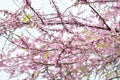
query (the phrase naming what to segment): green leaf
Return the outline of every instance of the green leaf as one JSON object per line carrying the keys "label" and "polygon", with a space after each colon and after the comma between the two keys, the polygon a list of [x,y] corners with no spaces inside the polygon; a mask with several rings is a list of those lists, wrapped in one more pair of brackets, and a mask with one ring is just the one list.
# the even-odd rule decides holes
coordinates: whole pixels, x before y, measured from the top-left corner
{"label": "green leaf", "polygon": [[49,56],[49,52],[48,51],[43,55],[45,59],[46,58]]}
{"label": "green leaf", "polygon": [[57,72],[55,76],[56,76],[57,79],[59,76],[59,74]]}
{"label": "green leaf", "polygon": [[120,56],[120,49],[118,49],[118,53]]}
{"label": "green leaf", "polygon": [[23,16],[22,18],[22,22],[27,22],[28,21],[27,17]]}
{"label": "green leaf", "polygon": [[33,72],[34,77],[38,77],[39,76],[39,72],[38,71],[34,71],[34,74]]}
{"label": "green leaf", "polygon": [[119,76],[119,72],[117,71],[115,71],[116,76]]}
{"label": "green leaf", "polygon": [[32,19],[32,16],[28,14],[25,14],[25,15],[27,18]]}
{"label": "green leaf", "polygon": [[120,43],[120,37],[119,37],[116,39],[118,43],[119,41]]}
{"label": "green leaf", "polygon": [[85,74],[84,77],[86,78],[90,78],[90,75],[89,74]]}
{"label": "green leaf", "polygon": [[79,71],[84,71],[84,69],[85,68],[81,67],[80,66]]}
{"label": "green leaf", "polygon": [[23,15],[22,20],[22,22],[26,22],[30,19],[32,19],[32,16],[28,14],[24,14],[26,15]]}
{"label": "green leaf", "polygon": [[105,76],[107,77],[111,77],[112,75],[112,71],[108,72]]}
{"label": "green leaf", "polygon": [[89,32],[87,30],[83,30],[82,33],[85,34]]}
{"label": "green leaf", "polygon": [[106,44],[102,43],[98,43],[97,46],[97,48],[102,48],[106,47]]}
{"label": "green leaf", "polygon": [[66,69],[66,73],[69,74],[72,72],[68,70],[67,71]]}

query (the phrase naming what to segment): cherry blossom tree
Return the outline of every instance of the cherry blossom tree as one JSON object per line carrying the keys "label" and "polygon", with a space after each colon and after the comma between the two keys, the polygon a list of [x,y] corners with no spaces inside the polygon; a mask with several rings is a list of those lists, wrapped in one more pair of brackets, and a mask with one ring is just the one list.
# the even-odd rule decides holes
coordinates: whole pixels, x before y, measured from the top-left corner
{"label": "cherry blossom tree", "polygon": [[[10,78],[16,77],[21,75],[25,73],[29,76],[23,80],[37,80],[40,76],[44,79],[51,80],[107,80],[120,79],[120,22],[120,0],[64,0],[69,2],[67,3],[61,3],[65,7],[59,6],[61,0],[49,0],[49,6],[51,6],[52,10],[48,10],[50,13],[45,12],[40,9],[34,8],[33,4],[34,0],[24,0],[21,2],[21,6],[19,6],[13,1],[19,9],[15,11],[5,10],[0,10],[1,17],[0,18],[0,36],[6,40],[2,43],[4,44],[0,52],[0,70],[5,71],[10,74]],[[66,6],[70,2],[71,6]]]}

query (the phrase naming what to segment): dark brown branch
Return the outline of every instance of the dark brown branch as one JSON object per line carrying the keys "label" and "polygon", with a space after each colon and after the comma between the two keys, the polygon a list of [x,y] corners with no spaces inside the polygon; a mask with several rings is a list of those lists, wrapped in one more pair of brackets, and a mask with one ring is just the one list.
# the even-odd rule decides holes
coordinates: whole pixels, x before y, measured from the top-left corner
{"label": "dark brown branch", "polygon": [[62,24],[66,31],[69,32],[69,31],[66,27],[63,21],[62,15],[61,14],[58,8],[53,0],[52,1],[52,2],[54,6],[54,8],[55,8],[59,18],[60,18]]}
{"label": "dark brown branch", "polygon": [[107,30],[111,30],[111,29],[102,17],[92,6],[88,3],[89,6],[97,15],[103,22],[106,26],[107,28]]}
{"label": "dark brown branch", "polygon": [[[35,61],[33,62],[39,65],[41,64],[42,65],[54,66],[56,64],[51,64],[53,63],[49,64],[41,62],[35,62]],[[69,62],[67,63],[62,63],[60,64],[67,65],[71,65],[77,63],[75,62]]]}
{"label": "dark brown branch", "polygon": [[[107,4],[105,3],[117,2],[119,0],[108,0],[104,1],[103,0],[99,1],[92,1],[86,3],[93,4],[98,3],[104,3]],[[79,2],[79,4],[87,4],[85,3],[87,2]]]}
{"label": "dark brown branch", "polygon": [[[86,24],[83,23],[78,21],[72,21],[70,22],[66,20],[64,20],[64,24],[71,25],[76,25],[80,27],[82,27],[86,26],[92,28],[103,30],[111,31],[111,29],[98,26]],[[60,21],[55,22],[53,21],[47,21],[49,22],[45,24],[48,25],[62,25],[62,22]],[[28,23],[23,23],[23,26],[25,24],[26,25]],[[117,29],[116,32],[119,32]]]}
{"label": "dark brown branch", "polygon": [[42,23],[44,25],[45,24],[43,20],[39,15],[34,9],[31,5],[30,6],[27,0],[26,1],[27,5],[29,6],[31,10],[35,13]]}
{"label": "dark brown branch", "polygon": [[[98,29],[111,31],[112,30],[107,28],[96,26],[92,25],[84,24],[80,22],[72,22],[64,21],[64,24],[72,25],[76,25],[81,27],[88,26],[89,27]],[[55,22],[57,23],[52,22],[48,22],[50,23],[47,23],[47,25],[62,25],[62,23],[60,22]]]}

